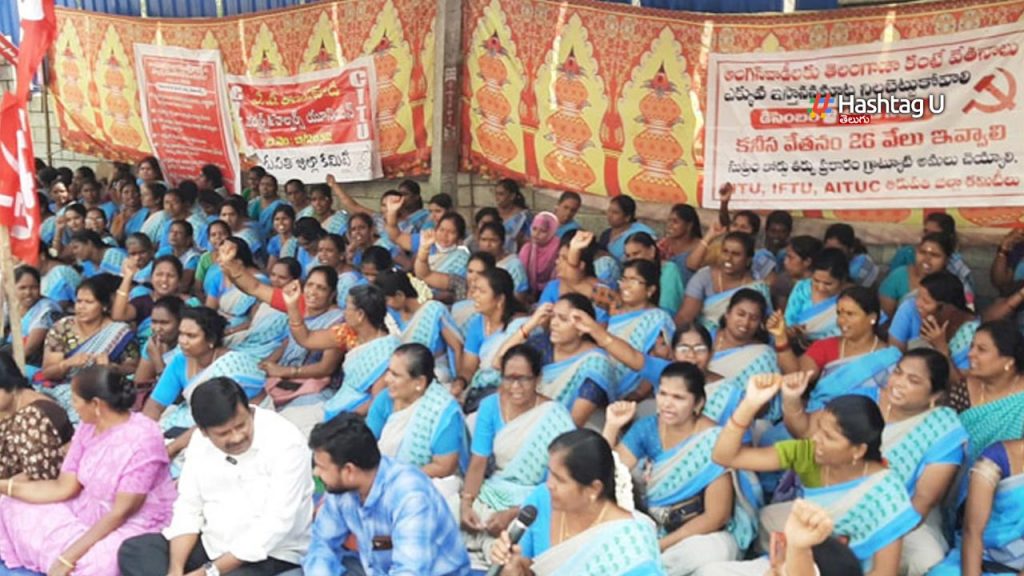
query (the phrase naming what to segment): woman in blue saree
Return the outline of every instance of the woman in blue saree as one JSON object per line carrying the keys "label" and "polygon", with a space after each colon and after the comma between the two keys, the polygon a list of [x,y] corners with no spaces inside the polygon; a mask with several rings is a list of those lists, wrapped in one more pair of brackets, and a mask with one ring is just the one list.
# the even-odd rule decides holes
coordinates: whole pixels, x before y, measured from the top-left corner
{"label": "woman in blue saree", "polygon": [[459,286],[465,284],[466,268],[470,255],[469,251],[461,245],[465,235],[465,221],[458,213],[450,213],[443,216],[436,229],[422,231],[419,249],[415,257],[414,269],[416,276],[428,284],[433,290],[436,298],[447,303],[454,302],[459,291]]}
{"label": "woman in blue saree", "polygon": [[101,274],[119,275],[121,271],[121,265],[127,255],[123,249],[110,246],[104,243],[101,237],[93,231],[83,230],[72,236],[70,248],[82,270],[83,277],[88,278]]}
{"label": "woman in blue saree", "polygon": [[890,317],[894,314],[898,306],[916,294],[922,279],[926,276],[935,272],[945,271],[948,260],[954,249],[954,240],[948,235],[940,234],[926,234],[917,247],[914,264],[891,270],[879,288],[880,299],[883,311]]}
{"label": "woman in blue saree", "polygon": [[270,174],[266,174],[260,180],[258,187],[258,197],[251,199],[248,204],[247,211],[248,218],[257,224],[257,229],[262,238],[270,238],[273,233],[273,217],[276,209],[280,206],[285,205],[278,193],[278,179]]}
{"label": "woman in blue saree", "polygon": [[131,296],[132,279],[138,272],[138,261],[134,258],[127,258],[122,266],[120,287],[116,291],[111,310],[111,317],[117,321],[132,323],[136,326],[136,335],[140,343],[140,347],[144,347],[152,332],[150,316],[156,300],[169,296],[179,298],[187,305],[192,306],[201,305],[197,298],[184,295],[181,290],[181,282],[183,271],[181,264],[174,256],[161,256],[152,263],[151,291],[135,297]]}
{"label": "woman in blue saree", "polygon": [[[257,227],[247,218],[247,209],[244,199],[239,196],[229,196],[220,208],[219,219],[227,224],[231,230],[232,236],[245,242],[254,256],[263,254],[264,249],[262,237]],[[205,249],[211,249],[211,245],[206,237],[198,244]]]}
{"label": "woman in blue saree", "polygon": [[849,224],[841,223],[829,225],[824,236],[824,248],[837,248],[843,251],[848,258],[850,267],[849,274],[850,280],[857,285],[868,288],[873,288],[878,280],[881,272],[879,267],[871,258],[862,242],[856,236],[854,229]]}
{"label": "woman in blue saree", "polygon": [[131,234],[141,232],[143,225],[150,213],[149,207],[143,205],[143,199],[138,185],[131,181],[125,181],[120,189],[121,209],[115,214],[110,222],[110,231],[115,238],[122,241]]}
{"label": "woman in blue saree", "polygon": [[453,381],[460,365],[464,340],[461,330],[456,326],[451,314],[445,306],[436,300],[419,301],[419,296],[407,273],[385,269],[376,275],[375,284],[382,289],[386,298],[389,316],[401,331],[402,343],[418,343],[427,347],[433,354],[435,359],[433,372],[438,382],[447,385]]}
{"label": "woman in blue saree", "polygon": [[[26,362],[26,375],[30,380],[40,368],[43,356],[43,345],[48,331],[62,314],[59,304],[41,295],[40,289],[41,279],[38,270],[28,266],[21,266],[15,269],[15,286],[18,302],[22,337]],[[6,345],[11,345],[13,335],[10,330],[10,311],[8,307],[6,320],[8,325]]]}
{"label": "woman in blue saree", "polygon": [[268,267],[272,266],[277,259],[285,257],[296,257],[297,244],[295,240],[295,224],[296,218],[295,211],[290,205],[282,204],[275,209],[272,216],[273,236],[267,242]]}
{"label": "woman in blue saree", "polygon": [[39,271],[41,275],[40,292],[42,296],[56,303],[63,309],[69,309],[73,306],[77,289],[82,280],[81,274],[74,268],[51,256],[46,245],[40,244]]}
{"label": "woman in blue saree", "polygon": [[831,248],[821,250],[811,258],[808,278],[797,281],[787,300],[784,317],[787,327],[787,335],[791,341],[805,349],[813,342],[827,338],[839,336],[841,332],[836,321],[839,295],[847,283],[849,264],[844,254],[838,249]]}
{"label": "woman in blue saree", "polygon": [[1000,574],[1018,574],[1024,571],[1024,477],[1024,439],[996,443],[986,448],[971,470],[963,533],[958,536],[957,546],[942,563],[928,574],[934,576],[986,576]]}
{"label": "woman in blue saree", "polygon": [[740,232],[729,232],[722,241],[717,264],[713,267],[704,266],[692,277],[687,285],[683,306],[677,317],[683,323],[698,321],[710,331],[715,330],[721,317],[725,314],[729,301],[736,292],[745,288],[755,290],[764,295],[766,301],[770,301],[770,291],[768,285],[762,281],[756,280],[751,271],[754,252],[754,241],[751,236]]}
{"label": "woman in blue saree", "polygon": [[552,442],[549,449],[549,477],[547,483],[534,490],[524,503],[537,509],[537,518],[524,534],[518,545],[513,547],[507,533],[503,533],[491,550],[492,563],[504,566],[503,574],[518,576],[523,574],[572,576],[590,574],[613,576],[655,576],[665,574],[654,525],[649,518],[633,509],[631,483],[624,478],[620,482],[614,455],[607,442],[596,432],[584,429],[563,433]]}
{"label": "woman in blue saree", "polygon": [[322,405],[324,419],[330,419],[342,412],[354,412],[365,415],[374,399],[384,387],[385,375],[391,355],[401,343],[400,339],[389,334],[386,327],[387,306],[383,292],[374,285],[357,286],[350,291],[344,312],[344,324],[330,329],[311,331],[306,327],[302,311],[302,290],[298,281],[292,281],[280,292],[287,308],[291,333],[297,343],[301,346],[311,350],[324,350],[340,348],[346,351],[342,368],[343,378],[340,389]]}
{"label": "woman in blue saree", "polygon": [[687,266],[687,260],[691,251],[700,245],[703,235],[699,215],[693,207],[687,204],[674,204],[671,209],[666,223],[665,236],[658,241],[657,246],[662,258],[676,265],[681,274],[684,289],[693,273]]}
{"label": "woman in blue saree", "polygon": [[[646,260],[630,260],[625,262],[622,276],[620,281],[619,302],[609,320],[607,332],[626,341],[642,353],[664,358],[670,357],[669,347],[675,330],[674,320],[666,311],[658,307],[659,285],[659,264]],[[653,382],[642,378],[641,374],[616,361],[613,364],[612,380],[616,383],[613,399],[641,400],[649,396],[653,388]]]}
{"label": "woman in blue saree", "polygon": [[969,310],[962,283],[955,275],[945,270],[924,276],[915,297],[900,306],[889,329],[889,341],[891,345],[904,349],[929,347],[939,351],[948,358],[958,380],[960,371],[965,371],[970,367],[967,356],[976,331],[980,324],[974,313]]}
{"label": "woman in blue saree", "polygon": [[[258,403],[265,399],[262,385],[267,376],[258,366],[258,359],[249,355],[228,350],[223,345],[225,322],[214,310],[204,307],[184,308],[179,326],[179,347],[169,360],[152,393],[146,401],[142,413],[159,423],[165,433],[173,430],[177,435],[168,446],[168,453],[174,460],[188,444],[194,425],[189,401],[195,388],[213,377],[228,377],[239,383],[253,402]],[[176,404],[180,397],[184,401]]]}
{"label": "woman in blue saree", "polygon": [[148,210],[148,214],[140,227],[139,232],[147,235],[155,245],[159,242],[164,224],[170,217],[164,210],[164,195],[167,191],[167,187],[160,183],[145,183],[140,186],[141,200],[143,207]]}
{"label": "woman in blue saree", "polygon": [[433,356],[429,349],[419,343],[407,343],[398,347],[390,358],[388,371],[385,377],[387,391],[376,396],[369,410],[366,421],[376,438],[382,454],[419,468],[432,479],[435,486],[447,502],[454,502],[462,486],[461,473],[468,463],[468,443],[465,423],[459,404],[447,389],[433,378]]}
{"label": "woman in blue saree", "polygon": [[[207,228],[208,224],[206,217],[194,209],[195,195],[180,189],[171,188],[163,196],[163,211],[153,215],[149,220],[159,218],[159,225],[155,231],[155,243],[161,246],[168,244],[170,223],[177,220],[186,220],[192,225],[195,245],[209,250],[212,246],[209,241]],[[154,236],[150,233],[151,225],[148,220],[142,231],[152,238]]]}
{"label": "woman in blue saree", "polygon": [[[333,201],[331,187],[326,184],[316,184],[310,187],[309,195],[311,212],[310,215],[318,221],[323,229],[329,233],[345,235],[348,229],[349,213],[344,211],[334,211],[333,206]],[[300,219],[305,215],[299,215]],[[329,175],[329,179],[334,178]]]}
{"label": "woman in blue saree", "polygon": [[501,383],[498,392],[482,400],[474,423],[470,458],[459,507],[464,539],[476,566],[486,565],[482,554],[493,539],[513,520],[526,497],[543,482],[547,474],[547,447],[559,434],[576,428],[569,413],[562,404],[538,392],[543,362],[540,352],[528,345],[516,345],[501,356]]}
{"label": "woman in blue saree", "polygon": [[676,263],[666,259],[660,259],[657,244],[652,237],[645,233],[635,233],[628,238],[626,244],[626,260],[646,260],[659,265],[659,294],[657,302],[658,306],[674,318],[680,311],[684,296],[685,283],[683,279],[683,275]]}
{"label": "woman in blue saree", "polygon": [[857,394],[872,396],[882,387],[901,356],[900,349],[888,346],[877,336],[876,329],[881,314],[878,299],[873,291],[859,286],[853,286],[842,291],[837,302],[837,320],[842,336],[820,340],[811,345],[803,355],[797,356],[791,345],[782,315],[777,313],[769,319],[768,328],[774,338],[780,366],[784,375],[808,371],[816,382],[812,389],[807,409],[811,412],[819,411],[832,399],[842,395]]}
{"label": "woman in blue saree", "polygon": [[[226,335],[245,330],[248,326],[250,321],[249,314],[258,301],[256,297],[251,296],[240,289],[224,274],[222,269],[218,266],[209,272],[204,282],[204,290],[206,294],[206,306],[216,310],[227,319],[228,323]],[[247,243],[242,239],[235,237],[226,238],[224,242],[234,244],[237,259],[241,262],[245,269],[255,275],[262,283],[269,284],[269,278],[259,270]]]}
{"label": "woman in blue saree", "polygon": [[[916,348],[903,356],[883,388],[876,389],[874,397],[886,422],[882,438],[882,451],[890,470],[903,480],[914,508],[925,521],[905,537],[900,572],[912,576],[922,576],[943,560],[948,550],[944,534],[941,510],[943,497],[950,489],[965,458],[968,436],[953,409],[936,405],[943,398],[948,386],[950,370],[946,358],[934,350]],[[784,417],[787,428],[795,438],[808,438],[825,411],[808,414],[803,401],[804,389],[800,386],[787,386],[782,388]]]}
{"label": "woman in blue saree", "polygon": [[997,442],[1019,439],[1024,425],[1024,338],[1011,320],[1002,320],[983,323],[977,330],[969,354],[970,366],[962,380],[951,387],[948,404],[958,412],[962,423],[969,435],[968,462],[973,464],[984,448]]}
{"label": "woman in blue saree", "polygon": [[44,345],[42,368],[36,375],[35,380],[42,387],[41,391],[55,398],[68,413],[73,423],[77,424],[77,413],[72,409],[70,381],[82,367],[93,364],[109,365],[111,369],[125,375],[133,373],[138,363],[139,349],[134,333],[127,324],[111,320],[109,313],[113,288],[104,276],[83,281],[78,289],[74,315],[58,320],[47,334]]}
{"label": "woman in blue saree", "polygon": [[593,233],[583,230],[573,230],[561,237],[556,266],[556,279],[549,282],[541,294],[537,304],[554,304],[560,297],[570,293],[577,293],[593,302],[599,323],[608,323],[609,313],[618,295],[609,284],[602,283],[597,277],[594,265],[598,250],[596,240]]}
{"label": "woman in blue saree", "polygon": [[501,377],[496,367],[501,355],[500,351],[512,337],[522,338],[527,320],[523,306],[515,297],[511,276],[499,267],[483,273],[477,281],[472,295],[477,313],[470,318],[465,329],[465,342],[459,374],[453,382],[452,391],[459,398],[466,389],[470,389],[464,401],[467,414],[475,411],[481,399],[497,390]]}
{"label": "woman in blue saree", "polygon": [[[794,471],[799,478],[798,496],[824,507],[835,523],[834,534],[848,537],[850,548],[861,562],[866,574],[877,576],[897,574],[900,566],[903,538],[919,524],[921,519],[906,491],[905,479],[885,466],[882,451],[885,422],[876,402],[863,396],[842,396],[831,401],[817,421],[816,429],[810,439],[782,441],[773,446],[757,448],[743,446],[744,438],[758,413],[777,396],[783,387],[796,388],[805,387],[809,375],[801,373],[784,376],[769,374],[754,375],[750,380],[744,399],[720,434],[712,454],[713,461],[720,465],[755,472]],[[782,530],[793,503],[787,502],[767,506],[759,512],[761,545],[767,547],[770,532]],[[713,574],[764,574],[769,567],[767,557],[754,561],[713,565],[707,569]]]}
{"label": "woman in blue saree", "polygon": [[469,320],[475,312],[475,301],[469,297],[473,292],[475,284],[483,273],[496,267],[496,263],[492,255],[484,252],[474,252],[467,263],[465,283],[459,286],[460,290],[455,295],[456,300],[452,305],[450,310],[453,319],[460,331],[464,334]]}
{"label": "woman in blue saree", "polygon": [[496,183],[494,191],[495,206],[498,210],[501,221],[506,231],[505,252],[517,254],[521,246],[529,236],[532,219],[532,215],[528,208],[525,197],[522,193],[517,182],[510,179],[502,179]]}
{"label": "woman in blue saree", "polygon": [[755,485],[748,484],[748,496],[735,494],[731,475],[728,470],[711,461],[711,451],[721,430],[713,421],[702,416],[705,399],[704,376],[698,367],[689,363],[676,362],[671,364],[662,372],[657,395],[658,414],[639,418],[619,441],[620,431],[636,417],[636,404],[632,402],[617,402],[609,406],[603,435],[616,450],[622,462],[632,470],[640,462],[646,475],[645,496],[648,508],[658,524],[663,562],[669,575],[682,576],[693,574],[706,564],[736,560],[753,540],[756,529],[754,507],[745,498],[757,500]]}
{"label": "woman in blue saree", "polygon": [[505,270],[509,273],[513,280],[516,297],[528,304],[530,291],[529,280],[526,269],[516,253],[509,253],[505,251],[505,231],[501,224],[496,222],[486,222],[479,227],[477,235],[477,243],[480,251],[487,252],[494,256],[497,267]]}
{"label": "woman in blue saree", "polygon": [[657,238],[656,232],[648,226],[636,220],[636,202],[629,195],[620,195],[611,198],[606,213],[606,217],[609,227],[600,234],[598,242],[601,247],[608,251],[618,262],[626,261],[625,250],[625,245],[628,238],[635,233],[642,232],[646,233],[652,238]]}
{"label": "woman in blue saree", "polygon": [[[956,275],[962,282],[968,295],[968,301],[973,308],[974,301],[973,296],[976,291],[971,271],[960,252],[956,250],[958,242],[955,219],[948,214],[940,212],[932,212],[926,216],[923,225],[922,238],[926,235],[934,233],[944,234],[952,239],[954,251],[950,255],[947,261],[946,270]],[[903,245],[898,249],[889,263],[889,269],[893,270],[905,266],[910,266],[914,264],[917,247],[912,245]]]}
{"label": "woman in blue saree", "polygon": [[768,343],[768,335],[764,327],[764,320],[769,307],[767,301],[760,292],[749,289],[741,289],[732,294],[725,312],[719,321],[719,327],[713,334],[713,353],[707,369],[725,378],[745,382],[751,375],[759,373],[777,373],[779,368],[776,352]]}

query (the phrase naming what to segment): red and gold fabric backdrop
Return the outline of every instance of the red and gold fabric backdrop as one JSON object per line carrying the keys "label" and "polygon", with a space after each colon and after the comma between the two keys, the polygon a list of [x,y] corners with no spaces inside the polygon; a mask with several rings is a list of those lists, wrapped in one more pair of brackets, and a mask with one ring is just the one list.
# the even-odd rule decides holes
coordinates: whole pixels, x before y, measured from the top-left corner
{"label": "red and gold fabric backdrop", "polygon": [[[701,191],[708,54],[789,51],[854,45],[940,35],[1024,21],[1024,1],[959,1],[824,12],[758,16],[723,16],[638,9],[629,6],[580,0],[571,3],[552,0],[465,0],[463,17],[462,158],[463,169],[524,180],[542,186],[601,195],[627,194],[651,202],[685,202],[696,205]],[[949,210],[962,224],[980,226],[1024,225],[1024,208],[983,207]],[[804,212],[810,216],[869,222],[918,222],[931,210],[860,210]]]}
{"label": "red and gold fabric backdrop", "polygon": [[58,37],[52,52],[53,86],[63,143],[68,149],[113,160],[134,161],[150,153],[141,117],[132,46],[137,43],[221,50],[227,74],[257,77],[280,77],[340,66],[364,54],[375,57],[378,82],[378,112],[383,170],[391,177],[429,172],[433,102],[434,32],[437,0],[337,0],[243,17],[212,19],[149,19],[114,17],[79,10],[57,9]]}

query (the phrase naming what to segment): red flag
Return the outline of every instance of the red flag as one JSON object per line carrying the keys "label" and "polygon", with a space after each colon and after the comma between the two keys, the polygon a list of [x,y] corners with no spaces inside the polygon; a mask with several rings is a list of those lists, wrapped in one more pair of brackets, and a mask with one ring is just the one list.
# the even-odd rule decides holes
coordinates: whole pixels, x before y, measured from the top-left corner
{"label": "red flag", "polygon": [[35,169],[28,115],[28,100],[31,81],[56,36],[56,20],[53,0],[17,0],[21,22],[21,44],[18,55],[15,92],[5,94],[0,105],[0,224],[7,226],[10,236],[13,255],[22,261],[35,264],[38,260],[40,219],[35,184]]}

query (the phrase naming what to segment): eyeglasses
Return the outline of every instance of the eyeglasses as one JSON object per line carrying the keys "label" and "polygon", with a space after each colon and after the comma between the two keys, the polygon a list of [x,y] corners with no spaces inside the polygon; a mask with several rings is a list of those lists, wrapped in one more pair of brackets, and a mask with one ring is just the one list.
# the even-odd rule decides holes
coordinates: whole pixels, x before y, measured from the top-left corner
{"label": "eyeglasses", "polygon": [[532,376],[502,376],[502,382],[511,387],[516,386],[527,387],[533,384],[536,379]]}
{"label": "eyeglasses", "polygon": [[702,344],[700,345],[694,345],[680,344],[675,347],[675,351],[680,354],[684,354],[688,353],[699,354],[707,353],[709,350],[708,346]]}

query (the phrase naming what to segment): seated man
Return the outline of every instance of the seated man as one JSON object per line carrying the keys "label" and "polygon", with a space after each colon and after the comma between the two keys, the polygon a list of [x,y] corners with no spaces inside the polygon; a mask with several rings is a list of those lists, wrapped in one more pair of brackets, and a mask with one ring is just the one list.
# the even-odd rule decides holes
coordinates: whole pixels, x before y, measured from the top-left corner
{"label": "seated man", "polygon": [[308,545],[312,511],[313,481],[310,472],[310,452],[299,429],[274,412],[249,405],[244,390],[231,378],[219,377],[200,384],[192,395],[192,413],[200,434],[194,434],[187,449],[171,523],[161,534],[147,534],[126,541],[119,551],[119,565],[123,576],[218,576],[225,573],[234,576],[271,576],[295,569]]}
{"label": "seated man", "polygon": [[[312,541],[303,565],[305,576],[409,574],[440,576],[470,575],[470,561],[455,518],[428,476],[419,469],[381,455],[374,436],[361,417],[352,413],[342,413],[330,421],[319,424],[313,429],[309,443],[314,455],[314,472],[323,481],[328,493],[314,523]],[[343,549],[350,536],[355,537],[355,546]]]}

